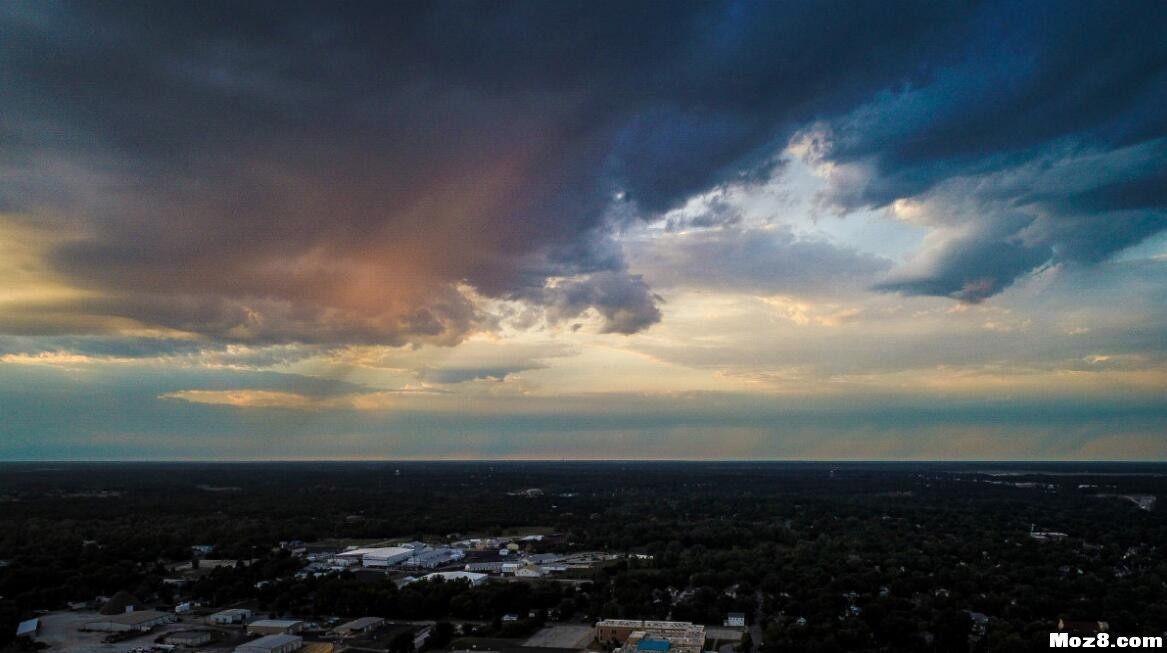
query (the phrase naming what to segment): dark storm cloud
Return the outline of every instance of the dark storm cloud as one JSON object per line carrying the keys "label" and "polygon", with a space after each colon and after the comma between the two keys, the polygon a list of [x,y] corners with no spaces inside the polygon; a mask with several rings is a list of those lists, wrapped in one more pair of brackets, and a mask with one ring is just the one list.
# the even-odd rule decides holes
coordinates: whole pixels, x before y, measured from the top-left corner
{"label": "dark storm cloud", "polygon": [[[453,286],[464,281],[490,297],[542,299],[561,317],[594,307],[606,320],[606,331],[630,333],[660,319],[650,292],[611,255],[603,234],[617,193],[640,214],[658,213],[713,185],[764,177],[789,132],[814,112],[844,108],[893,81],[921,75],[909,54],[931,48],[964,9],[932,3],[904,3],[891,13],[874,4],[775,5],[727,3],[429,3],[386,6],[284,3],[8,3],[0,10],[3,196],[5,210],[61,215],[77,239],[53,252],[55,269],[100,296],[84,309],[187,330],[224,340],[291,341],[454,342],[484,320]],[[548,277],[575,275],[557,290],[542,287]]]}
{"label": "dark storm cloud", "polygon": [[[824,123],[827,142],[820,156],[854,172],[840,175],[826,199],[842,209],[886,205],[900,198],[921,197],[937,205],[977,202],[977,212],[961,216],[965,227],[922,254],[932,267],[896,277],[881,287],[911,294],[946,295],[977,302],[1045,263],[1092,264],[1167,228],[1167,44],[1167,7],[1161,3],[991,3],[978,9],[967,38],[954,44],[955,63],[937,67],[929,83],[889,89],[848,114]],[[929,217],[933,222],[950,223],[942,208]]]}
{"label": "dark storm cloud", "polygon": [[[1099,147],[1139,143],[1163,135],[1163,113],[1146,107],[1162,93],[1162,7],[1036,5],[881,3],[422,3],[412,4],[12,2],[0,6],[0,175],[0,204],[5,211],[54,216],[74,238],[52,253],[53,269],[93,294],[75,309],[189,331],[222,341],[452,343],[490,322],[457,287],[464,282],[486,296],[539,302],[555,320],[597,310],[608,332],[633,333],[660,319],[655,298],[642,280],[630,275],[608,237],[610,222],[660,213],[718,184],[764,179],[790,135],[815,120],[834,124],[840,136],[826,156],[839,162],[874,161],[875,174],[866,187],[848,191],[858,206],[925,192],[944,178],[1000,167],[1051,140],[1079,134]],[[1134,179],[1129,187],[1085,189],[1106,210],[1116,201],[1162,208],[1157,189]],[[1055,249],[1094,228],[1092,213],[1050,227],[1050,241],[1020,247]],[[947,294],[966,276],[946,257],[935,275],[907,291]],[[1007,258],[985,274],[1004,286],[1024,265]],[[1097,258],[1140,236],[1122,227]],[[1141,234],[1162,228],[1158,217],[1131,222]]]}

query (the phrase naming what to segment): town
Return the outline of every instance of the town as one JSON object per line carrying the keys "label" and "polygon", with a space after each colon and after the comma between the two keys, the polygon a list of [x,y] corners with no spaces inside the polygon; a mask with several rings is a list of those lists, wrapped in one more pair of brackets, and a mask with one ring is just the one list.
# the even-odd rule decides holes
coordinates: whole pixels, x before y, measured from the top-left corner
{"label": "town", "polygon": [[[71,603],[67,611],[53,612],[19,623],[16,634],[21,641],[86,653],[101,653],[191,650],[242,653],[337,653],[342,651],[400,653],[446,647],[454,651],[525,653],[579,653],[590,650],[660,653],[740,652],[743,639],[748,642],[745,613],[731,611],[720,628],[675,621],[606,619],[589,626],[560,623],[555,610],[534,609],[500,615],[494,625],[478,620],[392,621],[380,616],[295,618],[264,613],[256,602],[244,602],[222,610],[193,599],[170,605],[157,605],[124,591],[112,596]],[[304,563],[292,578],[318,578],[336,575],[383,577],[399,588],[417,583],[436,583],[467,590],[489,583],[524,582],[540,578],[578,585],[572,574],[622,559],[625,555],[593,551],[564,554],[533,552],[563,540],[556,535],[530,534],[511,537],[473,537],[438,546],[417,541],[338,547],[297,541],[282,541],[274,551]],[[177,595],[211,570],[241,568],[250,563],[214,558],[215,546],[194,544],[192,561],[170,565],[164,585],[177,589]],[[259,581],[257,590],[274,581]],[[482,638],[482,632],[504,637]]]}
{"label": "town", "polygon": [[1167,629],[1166,521],[1153,498],[1167,493],[1167,476],[1158,465],[1045,465],[748,463],[305,463],[301,464],[5,465],[0,484],[0,649],[7,653],[136,653],[170,651],[205,653],[419,653],[424,651],[522,653],[777,653],[789,651],[1030,651],[1052,633],[1162,636]]}

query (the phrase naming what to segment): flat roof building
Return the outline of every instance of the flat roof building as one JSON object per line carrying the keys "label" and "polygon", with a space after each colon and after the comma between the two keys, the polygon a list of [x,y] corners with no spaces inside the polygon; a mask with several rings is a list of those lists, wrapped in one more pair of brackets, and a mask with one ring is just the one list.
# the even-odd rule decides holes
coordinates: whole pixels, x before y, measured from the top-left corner
{"label": "flat roof building", "polygon": [[355,558],[360,560],[365,567],[386,567],[398,564],[414,556],[416,552],[412,549],[401,547],[379,547],[377,548],[360,548],[347,551],[337,554],[337,558]]}
{"label": "flat roof building", "polygon": [[82,630],[105,632],[125,632],[132,631],[147,632],[156,626],[173,622],[177,619],[175,614],[150,610],[145,610],[109,616],[103,616],[83,625]]}
{"label": "flat roof building", "polygon": [[238,646],[234,649],[234,653],[290,653],[303,647],[303,639],[297,635],[279,634],[265,636],[255,640]]}
{"label": "flat roof building", "polygon": [[258,620],[247,624],[246,630],[248,634],[258,634],[262,635],[281,634],[294,634],[302,631],[305,625],[303,621],[292,620],[266,619],[264,620]]}
{"label": "flat roof building", "polygon": [[422,577],[422,580],[433,580],[439,578],[449,581],[467,580],[471,586],[478,586],[490,579],[487,574],[464,571],[449,571],[447,572],[436,572],[428,574]]}
{"label": "flat roof building", "polygon": [[362,617],[342,624],[334,628],[333,631],[343,637],[369,632],[381,626],[385,623],[385,619],[378,617]]}
{"label": "flat roof building", "polygon": [[211,633],[207,631],[185,631],[171,634],[166,637],[166,643],[176,645],[188,647],[195,647],[210,642],[213,637]]}
{"label": "flat roof building", "polygon": [[210,624],[225,625],[242,623],[252,617],[252,611],[247,609],[239,608],[233,608],[214,613],[205,618],[205,622]]}
{"label": "flat roof building", "polygon": [[597,622],[595,628],[595,635],[598,642],[604,643],[613,641],[621,645],[620,653],[634,653],[642,651],[648,653],[703,653],[705,649],[705,626],[684,622],[610,619]]}

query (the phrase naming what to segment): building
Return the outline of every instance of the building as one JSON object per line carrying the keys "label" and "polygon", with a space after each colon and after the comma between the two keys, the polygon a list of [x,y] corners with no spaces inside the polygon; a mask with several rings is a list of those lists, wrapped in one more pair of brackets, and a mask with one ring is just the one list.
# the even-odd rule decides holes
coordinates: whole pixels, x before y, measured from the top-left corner
{"label": "building", "polygon": [[447,548],[430,549],[416,550],[414,554],[401,564],[406,567],[433,569],[449,562],[459,560],[465,557],[465,553],[457,549]]}
{"label": "building", "polygon": [[746,624],[746,617],[744,613],[740,612],[732,612],[728,614],[723,626],[730,627],[744,627]]}
{"label": "building", "polygon": [[239,608],[234,608],[221,611],[208,616],[205,621],[209,624],[221,625],[240,624],[251,618],[252,614],[251,610]]}
{"label": "building", "polygon": [[635,653],[642,651],[649,653],[703,653],[705,649],[705,626],[684,622],[609,619],[597,622],[595,628],[595,639],[602,643],[615,642],[621,645],[617,653]]}
{"label": "building", "polygon": [[301,632],[304,628],[304,622],[297,620],[288,620],[266,619],[264,620],[258,620],[247,624],[246,629],[248,634],[270,635],[277,634],[295,634]]}
{"label": "building", "polygon": [[449,572],[435,572],[423,576],[421,580],[432,580],[440,578],[448,582],[461,580],[465,580],[469,582],[471,586],[478,586],[490,579],[487,574],[462,571],[451,571]]}
{"label": "building", "polygon": [[300,636],[285,634],[271,634],[238,646],[234,649],[234,653],[290,653],[303,647],[303,640]]}
{"label": "building", "polygon": [[521,567],[515,570],[514,575],[520,578],[539,578],[544,577],[545,573],[541,566],[528,564]]}
{"label": "building", "polygon": [[22,638],[33,639],[38,634],[40,626],[39,619],[35,618],[29,620],[23,621],[18,624],[15,635],[17,639]]}
{"label": "building", "polygon": [[147,632],[156,626],[164,624],[173,623],[177,619],[175,614],[150,610],[145,610],[109,616],[103,616],[93,621],[84,624],[81,630],[105,632],[127,632],[132,631]]}
{"label": "building", "polygon": [[181,631],[167,636],[165,641],[169,644],[188,647],[196,647],[210,642],[213,638],[212,632],[204,631]]}
{"label": "building", "polygon": [[425,644],[427,642],[433,631],[433,626],[426,626],[415,633],[413,641],[415,651],[422,651]]}
{"label": "building", "polygon": [[378,548],[360,548],[347,551],[337,554],[337,558],[344,558],[359,559],[362,565],[368,567],[389,567],[405,561],[414,556],[416,552],[412,549],[401,547],[380,547]]}
{"label": "building", "polygon": [[349,637],[358,634],[366,633],[382,626],[385,622],[384,618],[374,617],[363,617],[342,624],[333,628],[333,632],[343,637]]}
{"label": "building", "polygon": [[464,570],[470,572],[493,573],[500,573],[504,563],[496,561],[494,562],[481,562],[469,563],[465,565]]}

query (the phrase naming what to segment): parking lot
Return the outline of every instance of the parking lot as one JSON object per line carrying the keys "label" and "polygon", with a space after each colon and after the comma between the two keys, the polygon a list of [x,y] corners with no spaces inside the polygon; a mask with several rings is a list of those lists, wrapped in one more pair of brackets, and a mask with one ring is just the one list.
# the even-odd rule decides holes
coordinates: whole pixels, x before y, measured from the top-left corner
{"label": "parking lot", "polygon": [[135,648],[152,646],[160,635],[197,627],[205,631],[206,627],[195,621],[181,622],[160,626],[148,633],[115,643],[106,643],[102,640],[110,633],[98,632],[83,632],[79,630],[83,624],[100,618],[97,612],[53,612],[40,617],[41,628],[37,640],[48,644],[48,651],[64,653],[124,653]]}
{"label": "parking lot", "polygon": [[525,642],[524,646],[535,647],[568,648],[585,648],[593,639],[593,627],[586,625],[558,625],[544,628],[532,636]]}

